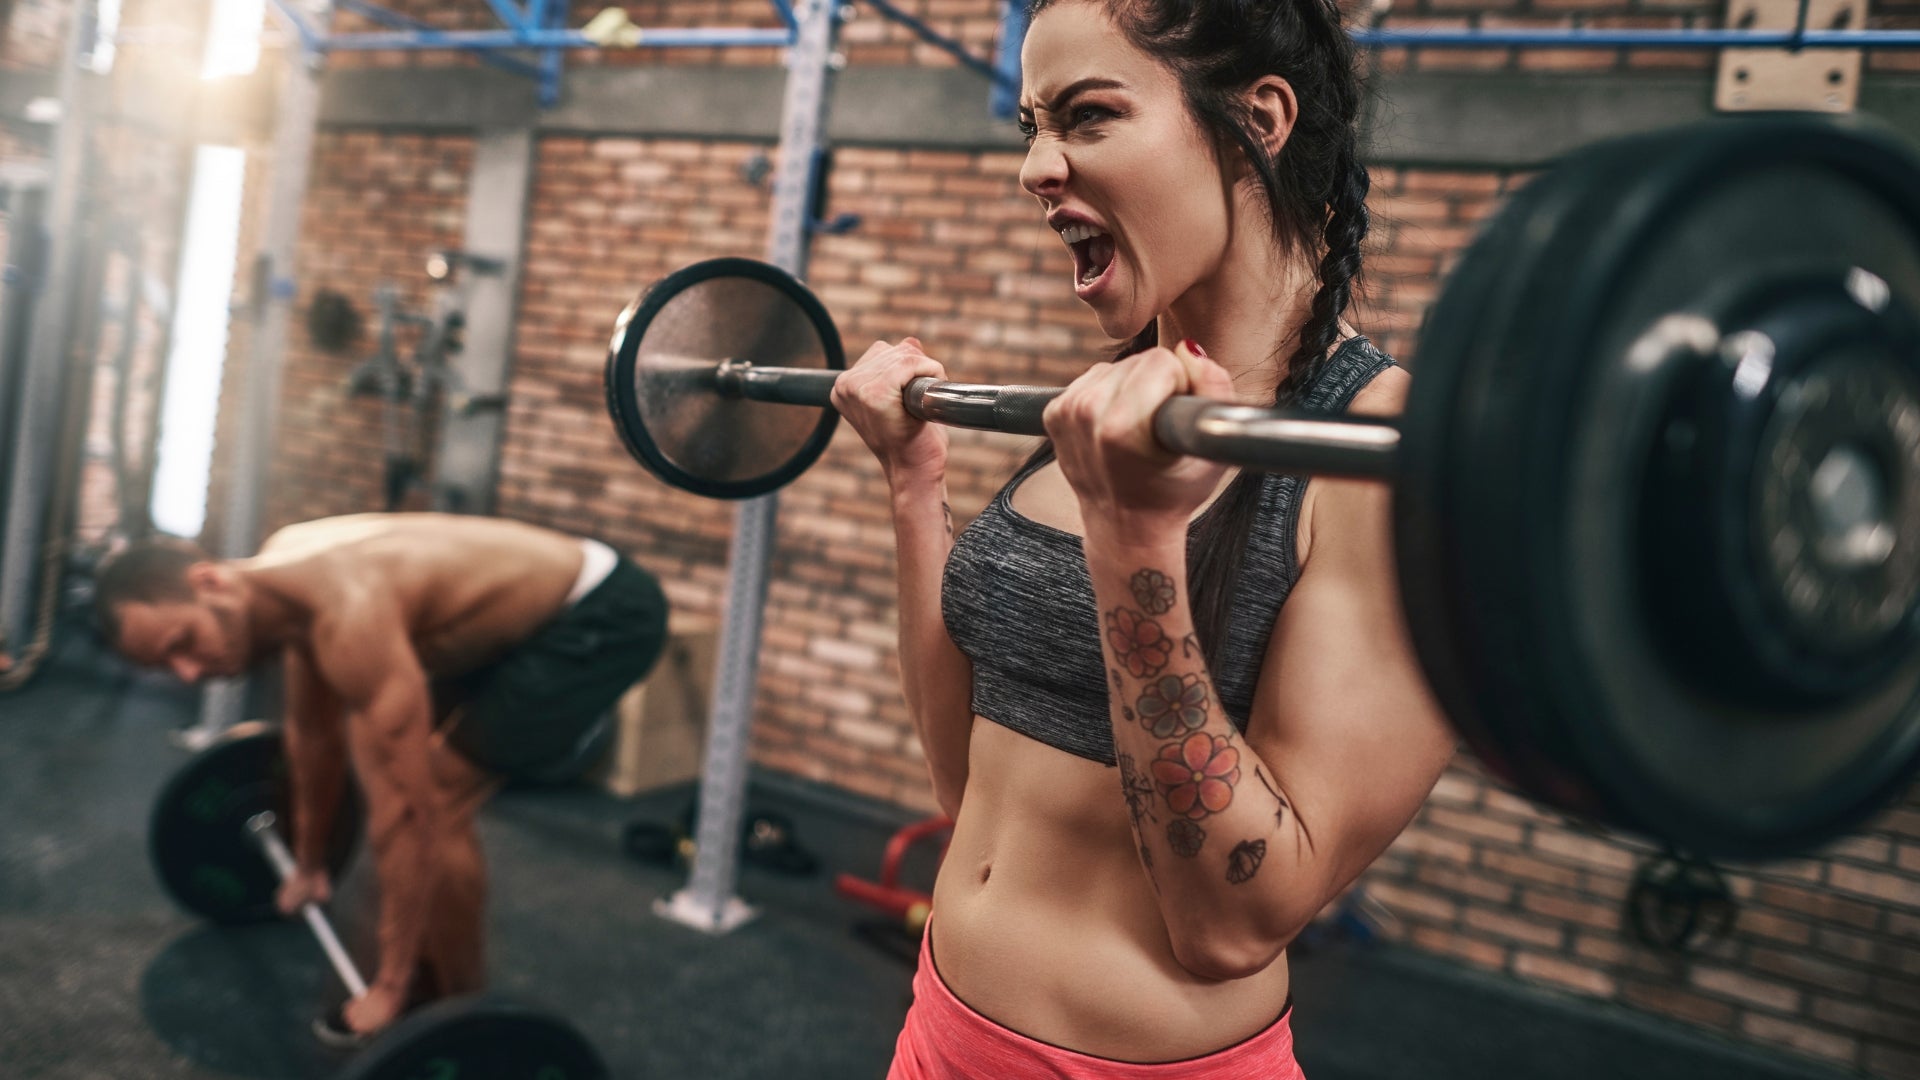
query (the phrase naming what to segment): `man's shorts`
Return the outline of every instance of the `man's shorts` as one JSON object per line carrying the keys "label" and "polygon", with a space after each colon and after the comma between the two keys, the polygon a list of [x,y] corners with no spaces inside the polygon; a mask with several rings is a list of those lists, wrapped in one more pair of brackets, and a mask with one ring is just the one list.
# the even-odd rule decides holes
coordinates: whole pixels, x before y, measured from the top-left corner
{"label": "man's shorts", "polygon": [[627,559],[620,556],[606,577],[514,648],[488,665],[453,679],[436,681],[433,688],[435,714],[450,721],[448,743],[480,767],[513,778],[537,777],[568,759],[593,732],[622,693],[649,673],[666,643],[668,605],[656,579]]}

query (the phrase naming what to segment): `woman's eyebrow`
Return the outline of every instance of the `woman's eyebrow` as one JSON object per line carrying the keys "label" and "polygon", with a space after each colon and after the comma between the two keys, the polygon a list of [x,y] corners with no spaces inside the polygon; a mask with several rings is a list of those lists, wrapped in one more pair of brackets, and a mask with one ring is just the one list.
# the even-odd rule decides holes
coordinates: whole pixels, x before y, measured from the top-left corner
{"label": "woman's eyebrow", "polygon": [[1122,82],[1108,77],[1091,76],[1073,82],[1055,94],[1044,106],[1048,111],[1057,111],[1069,100],[1077,94],[1090,89],[1120,89],[1125,87]]}

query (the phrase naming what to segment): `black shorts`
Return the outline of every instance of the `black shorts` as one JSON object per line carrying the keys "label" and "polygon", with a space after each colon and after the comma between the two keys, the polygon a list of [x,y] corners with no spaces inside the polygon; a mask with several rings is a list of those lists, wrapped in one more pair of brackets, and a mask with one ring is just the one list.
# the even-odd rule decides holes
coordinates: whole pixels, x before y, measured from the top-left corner
{"label": "black shorts", "polygon": [[569,758],[627,689],[648,674],[663,648],[667,632],[668,605],[656,579],[623,556],[601,583],[500,658],[474,671],[433,684],[435,715],[449,723],[448,743],[480,767],[514,778],[534,776]]}

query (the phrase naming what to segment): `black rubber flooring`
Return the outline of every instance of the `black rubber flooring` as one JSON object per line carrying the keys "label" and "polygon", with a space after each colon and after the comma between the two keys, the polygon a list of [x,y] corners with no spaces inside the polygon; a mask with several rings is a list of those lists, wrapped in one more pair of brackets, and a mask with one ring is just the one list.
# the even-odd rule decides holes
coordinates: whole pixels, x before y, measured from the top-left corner
{"label": "black rubber flooring", "polygon": [[[330,978],[305,928],[290,923],[230,930],[204,926],[176,910],[153,883],[145,848],[148,807],[159,786],[187,755],[168,744],[167,731],[192,719],[196,699],[182,688],[126,672],[70,635],[50,668],[23,691],[0,697],[0,1076],[10,1080],[327,1077],[338,1065],[306,1033]],[[682,884],[679,872],[631,862],[619,852],[621,826],[637,816],[665,820],[678,813],[686,792],[659,793],[630,803],[587,789],[506,792],[482,816],[491,883],[492,966],[497,990],[562,1011],[590,1036],[622,1078],[881,1078],[910,996],[908,964],[852,932],[864,915],[831,893],[832,871],[875,872],[884,840],[904,814],[776,777],[756,778],[754,805],[787,813],[824,868],[810,879],[745,869],[739,890],[762,914],[733,935],[710,937],[655,917],[651,904]],[[1318,949],[1295,960],[1295,1033],[1300,1059],[1312,1080],[1635,1077],[1639,1080],[1781,1080],[1842,1075],[1606,1006],[1548,995],[1392,947]]]}

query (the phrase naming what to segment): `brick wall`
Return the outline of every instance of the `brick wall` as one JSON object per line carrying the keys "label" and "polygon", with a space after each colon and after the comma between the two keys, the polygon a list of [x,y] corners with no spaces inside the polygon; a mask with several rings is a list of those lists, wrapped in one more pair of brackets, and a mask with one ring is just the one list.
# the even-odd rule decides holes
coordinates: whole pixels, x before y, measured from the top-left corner
{"label": "brick wall", "polygon": [[[641,285],[699,257],[761,254],[766,237],[766,193],[743,180],[740,167],[765,150],[753,145],[660,140],[551,138],[543,141],[532,204],[511,411],[503,457],[499,511],[613,539],[662,577],[678,609],[718,614],[733,510],[668,489],[627,459],[605,419],[600,380],[611,319]],[[899,336],[909,327],[950,344],[945,355],[957,377],[1057,382],[1104,340],[1073,313],[1064,276],[1035,273],[1056,242],[1013,195],[1017,155],[845,150],[836,153],[832,212],[859,212],[866,220],[857,234],[817,242],[810,275],[856,357],[876,335]],[[900,803],[930,807],[924,772],[901,704],[893,658],[893,557],[882,482],[870,456],[844,427],[823,460],[785,493],[767,617],[755,755],[764,764]],[[963,516],[982,505],[1024,441],[980,435],[956,437],[954,504]]]}
{"label": "brick wall", "polygon": [[[426,258],[433,251],[460,247],[472,143],[467,137],[323,132],[317,140],[295,256],[298,286],[282,374],[282,395],[263,517],[264,530],[315,517],[382,509],[385,503],[382,410],[378,398],[349,396],[346,383],[353,368],[373,353],[379,323],[372,292],[381,285],[394,286],[404,311],[430,311]],[[237,431],[238,403],[246,393],[250,340],[248,315],[235,319],[228,345],[214,482],[206,536],[217,541]],[[357,354],[343,357],[322,352],[310,343],[304,318],[312,296],[323,288],[346,294],[363,317],[365,332]],[[252,298],[250,252],[263,226],[267,152],[258,150],[249,169],[247,210],[235,291],[243,309]],[[418,332],[404,328],[396,335],[396,353],[410,361]],[[423,508],[425,493],[415,492],[405,508]]]}

